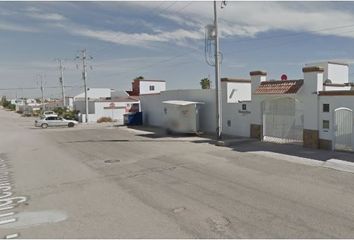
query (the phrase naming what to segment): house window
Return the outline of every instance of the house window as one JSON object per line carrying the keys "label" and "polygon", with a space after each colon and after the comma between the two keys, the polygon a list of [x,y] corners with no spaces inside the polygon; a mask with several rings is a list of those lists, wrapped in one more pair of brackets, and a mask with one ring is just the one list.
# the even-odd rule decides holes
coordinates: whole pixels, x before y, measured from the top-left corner
{"label": "house window", "polygon": [[323,104],[323,112],[330,112],[330,105],[328,104]]}
{"label": "house window", "polygon": [[150,85],[149,88],[150,91],[154,91],[155,90],[155,86],[154,85]]}
{"label": "house window", "polygon": [[242,109],[243,111],[247,110],[247,105],[246,104],[242,104]]}
{"label": "house window", "polygon": [[230,127],[231,127],[231,120],[228,120],[227,122],[227,126]]}
{"label": "house window", "polygon": [[329,129],[330,128],[330,124],[329,120],[323,120],[322,124],[322,128],[325,129]]}

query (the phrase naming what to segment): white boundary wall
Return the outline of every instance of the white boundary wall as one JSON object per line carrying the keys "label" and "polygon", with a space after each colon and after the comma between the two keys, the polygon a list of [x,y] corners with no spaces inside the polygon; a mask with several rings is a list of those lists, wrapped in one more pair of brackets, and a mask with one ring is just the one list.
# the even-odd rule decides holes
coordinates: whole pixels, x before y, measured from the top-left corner
{"label": "white boundary wall", "polygon": [[191,89],[193,90],[187,89],[189,90],[174,90],[164,91],[159,94],[153,95],[140,95],[141,107],[143,114],[144,124],[153,126],[164,127],[164,117],[163,106],[162,102],[169,100],[183,100],[187,101],[204,102],[200,106],[200,110],[199,114],[200,120],[200,130],[204,132],[214,133],[216,128],[216,117],[215,113],[216,109],[215,102],[215,90],[211,89]]}

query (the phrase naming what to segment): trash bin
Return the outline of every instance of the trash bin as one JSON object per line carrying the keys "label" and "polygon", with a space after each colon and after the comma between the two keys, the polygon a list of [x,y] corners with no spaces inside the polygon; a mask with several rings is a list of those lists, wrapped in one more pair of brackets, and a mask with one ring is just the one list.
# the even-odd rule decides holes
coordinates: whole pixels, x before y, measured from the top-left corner
{"label": "trash bin", "polygon": [[135,125],[142,125],[142,112],[137,112],[133,113],[128,113],[124,114],[124,125],[130,126]]}

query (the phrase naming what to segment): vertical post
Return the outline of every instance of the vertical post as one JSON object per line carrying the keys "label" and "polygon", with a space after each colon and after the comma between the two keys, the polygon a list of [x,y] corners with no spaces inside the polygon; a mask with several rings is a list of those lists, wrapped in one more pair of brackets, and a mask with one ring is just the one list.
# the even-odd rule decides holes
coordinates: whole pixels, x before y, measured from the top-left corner
{"label": "vertical post", "polygon": [[63,107],[65,108],[66,106],[65,91],[64,87],[63,72],[62,60],[61,59],[57,60],[59,61],[59,65],[60,75],[59,80],[61,85],[62,93]]}
{"label": "vertical post", "polygon": [[40,86],[41,91],[41,95],[42,109],[42,114],[43,114],[45,109],[44,108],[45,104],[44,106],[44,90],[42,76],[41,77],[41,88]]}
{"label": "vertical post", "polygon": [[88,118],[89,113],[88,100],[87,88],[87,84],[86,77],[87,79],[86,64],[86,49],[84,49],[83,51],[82,49],[82,53],[83,69],[82,76],[84,83],[85,101],[85,122],[88,123]]}
{"label": "vertical post", "polygon": [[219,44],[218,23],[218,18],[217,11],[216,0],[214,0],[214,16],[215,36],[215,81],[216,101],[216,121],[217,125],[216,132],[216,138],[219,140],[223,139],[222,138],[222,116],[221,95],[220,76],[220,72],[219,51]]}

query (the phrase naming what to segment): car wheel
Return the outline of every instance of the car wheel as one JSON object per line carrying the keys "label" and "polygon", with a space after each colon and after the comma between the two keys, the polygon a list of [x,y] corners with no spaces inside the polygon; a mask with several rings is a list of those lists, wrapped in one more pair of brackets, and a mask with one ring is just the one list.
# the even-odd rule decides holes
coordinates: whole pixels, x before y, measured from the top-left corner
{"label": "car wheel", "polygon": [[40,126],[44,129],[48,127],[48,124],[45,123]]}
{"label": "car wheel", "polygon": [[68,122],[68,127],[74,127],[75,124],[71,122],[69,124]]}

